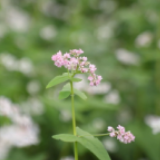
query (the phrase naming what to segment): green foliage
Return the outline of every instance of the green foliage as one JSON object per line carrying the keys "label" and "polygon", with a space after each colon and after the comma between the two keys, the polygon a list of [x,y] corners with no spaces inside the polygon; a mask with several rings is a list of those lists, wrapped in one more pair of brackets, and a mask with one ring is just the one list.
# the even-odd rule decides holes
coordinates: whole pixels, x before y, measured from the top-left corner
{"label": "green foliage", "polygon": [[[70,84],[69,83],[65,85],[64,85],[62,89],[59,94],[59,98],[61,99],[66,98],[71,94]],[[80,97],[81,99],[86,100],[87,98],[87,96],[81,91],[74,88],[74,94]]]}
{"label": "green foliage", "polygon": [[70,78],[67,73],[62,74],[64,75],[58,76],[57,76],[51,80],[48,84],[46,88],[49,88],[64,82],[70,79]]}
{"label": "green foliage", "polygon": [[[102,144],[98,139],[94,137],[90,134],[88,132],[84,131],[81,129],[77,127],[76,129],[77,129],[78,136],[71,135],[67,134],[62,134],[53,136],[54,139],[60,140],[66,142],[77,142],[81,144],[81,145],[89,150],[100,160],[111,160],[106,150]],[[80,137],[83,136],[85,137]]]}
{"label": "green foliage", "polygon": [[75,82],[79,82],[83,80],[82,79],[73,77],[72,79],[71,77],[71,81]]}

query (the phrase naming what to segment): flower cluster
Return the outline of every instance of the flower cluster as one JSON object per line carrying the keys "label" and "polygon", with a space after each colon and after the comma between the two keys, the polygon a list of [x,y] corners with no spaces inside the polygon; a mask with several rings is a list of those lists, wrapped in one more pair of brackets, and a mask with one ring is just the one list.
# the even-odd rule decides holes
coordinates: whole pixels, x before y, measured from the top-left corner
{"label": "flower cluster", "polygon": [[61,51],[60,50],[57,54],[53,55],[51,59],[56,63],[54,64],[58,67],[62,67],[63,66],[68,69],[68,70],[73,72],[80,71],[82,73],[89,73],[89,75],[88,80],[90,81],[90,85],[92,86],[96,86],[101,82],[102,78],[102,76],[96,75],[95,72],[97,70],[96,66],[90,63],[87,59],[87,57],[80,57],[80,55],[84,53],[84,51],[80,49],[79,50],[75,49],[71,50],[70,51],[70,52],[63,55]]}
{"label": "flower cluster", "polygon": [[125,132],[125,128],[122,126],[118,125],[117,129],[119,130],[115,130],[113,127],[109,126],[108,129],[109,133],[110,132],[109,136],[110,134],[110,137],[117,137],[117,139],[120,139],[118,140],[126,144],[129,143],[130,143],[135,140],[135,136],[129,131]]}

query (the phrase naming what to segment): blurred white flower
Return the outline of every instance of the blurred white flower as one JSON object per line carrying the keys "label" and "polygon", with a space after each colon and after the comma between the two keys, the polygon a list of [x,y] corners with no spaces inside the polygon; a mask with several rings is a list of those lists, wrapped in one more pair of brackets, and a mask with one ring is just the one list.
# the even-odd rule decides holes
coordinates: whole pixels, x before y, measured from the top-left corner
{"label": "blurred white flower", "polygon": [[64,157],[59,160],[74,160],[74,157],[70,156],[66,156],[68,157]]}
{"label": "blurred white flower", "polygon": [[19,71],[28,76],[32,75],[34,71],[33,69],[33,65],[30,59],[28,58],[21,58],[18,63],[18,68],[16,68],[20,70]]}
{"label": "blurred white flower", "polygon": [[98,29],[96,34],[98,39],[100,40],[109,39],[112,37],[114,32],[113,31],[113,27],[109,25],[103,25],[105,26],[100,26]]}
{"label": "blurred white flower", "polygon": [[33,128],[33,127],[32,125],[30,129],[29,127],[27,128],[16,125],[12,125],[10,126],[5,126],[0,128],[0,139],[2,139],[7,142],[12,146],[23,147],[30,145],[36,144],[38,143],[37,132],[38,132],[37,128]]}
{"label": "blurred white flower", "polygon": [[10,6],[7,10],[6,15],[6,20],[8,23],[9,27],[18,32],[23,32],[27,31],[30,25],[30,18],[28,14],[23,12],[18,9],[11,7]]}
{"label": "blurred white flower", "polygon": [[157,43],[158,48],[160,49],[160,38]]}
{"label": "blurred white flower", "polygon": [[9,53],[2,53],[0,56],[0,61],[5,68],[10,71],[13,71],[17,69],[17,64],[18,66],[17,62],[17,59],[15,58],[16,57]]}
{"label": "blurred white flower", "polygon": [[118,91],[114,90],[110,92],[104,97],[104,101],[107,103],[114,104],[119,104],[120,102],[120,97]]}
{"label": "blurred white flower", "polygon": [[119,122],[124,124],[129,122],[132,118],[132,114],[131,113],[128,109],[125,108],[121,110],[120,111],[118,115],[117,114],[118,118],[117,116],[118,122]]}
{"label": "blurred white flower", "polygon": [[90,94],[94,94],[92,95],[97,94],[104,94],[108,92],[109,92],[109,91],[111,88],[111,84],[108,82],[104,82],[100,83],[98,86],[92,87],[94,86],[89,86],[86,88],[86,92]]}
{"label": "blurred white flower", "polygon": [[79,90],[82,90],[86,92],[91,95],[102,94],[108,93],[111,88],[111,84],[108,82],[103,82],[98,85],[99,86],[96,86],[92,87],[94,86],[89,86],[87,80],[87,78],[83,75],[77,75],[79,76],[75,76],[81,79],[83,80],[79,82],[74,84],[74,87]]}
{"label": "blurred white flower", "polygon": [[118,49],[115,54],[116,54],[117,59],[121,62],[128,65],[132,64],[130,65],[135,65],[139,64],[140,59],[139,59],[138,55],[137,55],[134,53],[128,51],[124,49]]}
{"label": "blurred white flower", "polygon": [[[29,115],[22,115],[18,106],[18,105],[12,103],[8,98],[1,96],[0,99],[0,115],[6,116],[11,120],[13,124],[8,126],[2,126],[0,129],[0,154],[1,152],[0,159],[1,159],[5,157],[9,150],[12,146],[23,147],[30,145],[37,144],[39,141],[38,137],[39,131],[38,126],[35,124],[34,123]],[[3,141],[4,147],[1,151],[2,146],[1,145]]]}
{"label": "blurred white flower", "polygon": [[27,90],[29,94],[33,95],[37,94],[40,90],[41,89],[41,85],[39,81],[37,80],[34,80],[30,81],[27,85]]}
{"label": "blurred white flower", "polygon": [[155,134],[160,133],[160,117],[159,116],[149,115],[145,117],[145,123],[150,127],[151,127],[153,134]]}
{"label": "blurred white flower", "polygon": [[13,115],[17,115],[19,112],[17,107],[15,106],[17,105],[12,104],[12,103],[8,98],[1,96],[0,97],[0,115],[10,117],[8,118],[12,118]]}
{"label": "blurred white flower", "polygon": [[0,160],[4,160],[6,158],[11,147],[11,144],[10,146],[9,142],[4,141],[6,140],[1,139],[1,136],[0,138]]}
{"label": "blurred white flower", "polygon": [[110,0],[102,0],[101,2],[100,0],[99,8],[105,12],[110,13],[114,11],[116,9],[117,5],[116,1]]}
{"label": "blurred white flower", "polygon": [[67,122],[71,120],[71,115],[70,111],[66,110],[61,110],[60,113],[60,117],[59,115],[60,120],[64,121],[62,122]]}
{"label": "blurred white flower", "polygon": [[93,126],[96,130],[101,131],[105,128],[106,125],[104,120],[100,118],[97,118],[93,120]]}
{"label": "blurred white flower", "polygon": [[109,138],[102,139],[104,140],[102,141],[104,145],[107,150],[108,151],[113,153],[117,151],[118,149],[117,143],[116,143],[115,139],[109,137]]}
{"label": "blurred white flower", "polygon": [[43,114],[44,110],[43,102],[42,104],[41,101],[39,99],[35,98],[29,98],[27,101],[22,103],[22,108],[25,114],[26,113],[30,114],[33,115],[31,114],[35,115],[39,115]]}
{"label": "blurred white flower", "polygon": [[21,58],[20,60],[16,59],[16,57],[9,53],[2,53],[0,56],[0,61],[1,63],[7,70],[12,71],[19,71],[23,73],[24,75],[28,76],[32,76],[34,73],[34,68],[32,63],[30,59],[28,58]]}
{"label": "blurred white flower", "polygon": [[47,26],[41,29],[40,34],[41,37],[46,40],[50,40],[54,38],[55,38],[55,37],[57,34],[57,32],[54,26],[50,25],[48,26]]}
{"label": "blurred white flower", "polygon": [[145,32],[144,32],[139,35],[138,36],[135,41],[136,46],[141,47],[149,46],[151,43],[153,38],[153,34],[151,32],[147,31]]}
{"label": "blurred white flower", "polygon": [[7,32],[7,28],[4,24],[0,24],[0,38],[3,38]]}

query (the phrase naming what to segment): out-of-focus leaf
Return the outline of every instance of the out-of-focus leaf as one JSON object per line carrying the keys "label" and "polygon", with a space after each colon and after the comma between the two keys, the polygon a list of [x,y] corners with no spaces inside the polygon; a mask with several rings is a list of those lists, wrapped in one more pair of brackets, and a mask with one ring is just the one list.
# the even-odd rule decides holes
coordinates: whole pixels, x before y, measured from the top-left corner
{"label": "out-of-focus leaf", "polygon": [[[78,142],[89,150],[100,160],[111,160],[106,150],[102,144],[98,139],[94,137],[90,134],[88,132],[84,131],[81,129],[77,127],[76,130],[77,128],[77,132],[79,136],[81,135],[85,135],[87,137],[81,137],[78,139]],[[87,136],[88,134],[88,138]]]}
{"label": "out-of-focus leaf", "polygon": [[72,79],[71,77],[71,81],[75,82],[79,82],[83,80],[82,79],[73,77]]}
{"label": "out-of-focus leaf", "polygon": [[52,138],[66,142],[76,142],[78,139],[78,137],[73,135],[67,134],[58,134],[60,135],[56,135],[52,136]]}
{"label": "out-of-focus leaf", "polygon": [[56,77],[49,82],[46,88],[49,88],[61,83],[65,82],[65,81],[69,80],[69,78],[68,74],[64,73],[63,75],[59,76]]}
{"label": "out-of-focus leaf", "polygon": [[70,92],[68,91],[62,90],[59,94],[59,99],[63,99],[67,98],[70,94]]}

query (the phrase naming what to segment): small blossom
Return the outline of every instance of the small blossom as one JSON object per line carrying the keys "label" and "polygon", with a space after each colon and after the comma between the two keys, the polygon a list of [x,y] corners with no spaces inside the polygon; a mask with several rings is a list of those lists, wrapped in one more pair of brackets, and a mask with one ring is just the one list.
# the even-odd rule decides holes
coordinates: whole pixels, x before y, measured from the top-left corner
{"label": "small blossom", "polygon": [[76,71],[80,71],[82,73],[88,73],[90,74],[88,78],[88,79],[90,82],[90,86],[95,86],[99,85],[102,79],[102,76],[96,75],[95,72],[97,70],[96,66],[92,64],[89,62],[87,57],[80,57],[80,53],[81,54],[85,52],[81,49],[74,49],[69,51],[71,52],[70,53],[66,53],[63,55],[61,51],[60,51],[56,54],[51,57],[51,58],[54,62],[54,63],[57,67],[61,67],[63,66],[72,72],[76,74],[75,70]]}
{"label": "small blossom", "polygon": [[115,131],[113,127],[109,126],[108,129],[109,132],[111,132]]}
{"label": "small blossom", "polygon": [[91,73],[94,73],[95,72],[97,68],[96,69],[95,65],[90,64],[89,67]]}
{"label": "small blossom", "polygon": [[117,129],[119,130],[115,131],[113,127],[109,126],[108,129],[109,133],[110,131],[109,136],[112,137],[116,137],[117,135],[117,139],[121,142],[126,144],[129,143],[130,143],[135,140],[135,136],[129,131],[125,132],[125,128],[123,126],[119,125],[118,125]]}

